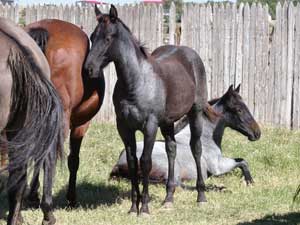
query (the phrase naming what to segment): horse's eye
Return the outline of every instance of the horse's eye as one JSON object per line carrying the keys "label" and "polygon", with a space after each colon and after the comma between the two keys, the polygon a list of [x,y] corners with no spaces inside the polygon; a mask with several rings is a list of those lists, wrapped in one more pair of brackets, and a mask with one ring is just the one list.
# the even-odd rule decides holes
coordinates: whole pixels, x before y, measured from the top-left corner
{"label": "horse's eye", "polygon": [[106,42],[110,42],[111,37],[110,39],[110,37],[107,37],[105,38]]}
{"label": "horse's eye", "polygon": [[242,110],[241,109],[237,109],[237,113],[240,114],[242,113]]}

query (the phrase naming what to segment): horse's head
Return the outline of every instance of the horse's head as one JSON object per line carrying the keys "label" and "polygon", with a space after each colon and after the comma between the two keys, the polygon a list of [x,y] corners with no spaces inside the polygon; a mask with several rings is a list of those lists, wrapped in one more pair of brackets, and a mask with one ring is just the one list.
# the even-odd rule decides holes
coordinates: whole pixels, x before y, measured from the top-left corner
{"label": "horse's head", "polygon": [[112,4],[110,9],[109,14],[102,14],[95,4],[95,12],[98,23],[90,38],[92,43],[91,49],[85,63],[85,68],[89,73],[90,77],[95,78],[101,74],[98,72],[111,62],[114,58],[113,51],[116,46],[115,40],[118,35],[118,15],[117,10]]}
{"label": "horse's head", "polygon": [[238,131],[247,136],[250,141],[254,141],[260,139],[261,133],[259,126],[253,117],[245,103],[243,101],[241,96],[239,95],[240,85],[234,90],[233,85],[231,85],[225,94],[220,98],[219,103],[222,103],[223,107],[223,118],[225,121],[226,125],[233,129]]}

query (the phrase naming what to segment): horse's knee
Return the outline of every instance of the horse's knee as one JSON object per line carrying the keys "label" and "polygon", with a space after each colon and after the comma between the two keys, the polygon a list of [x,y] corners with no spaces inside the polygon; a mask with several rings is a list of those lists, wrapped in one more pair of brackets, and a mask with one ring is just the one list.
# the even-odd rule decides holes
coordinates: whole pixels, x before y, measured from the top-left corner
{"label": "horse's knee", "polygon": [[166,150],[168,157],[170,157],[175,158],[176,156],[176,142],[174,141],[167,141],[166,144]]}
{"label": "horse's knee", "polygon": [[140,159],[140,165],[143,172],[150,172],[152,165],[151,154],[150,156],[146,155],[142,155]]}
{"label": "horse's knee", "polygon": [[82,139],[87,131],[89,126],[89,122],[86,123],[78,127],[73,128],[71,131],[70,138],[73,139]]}

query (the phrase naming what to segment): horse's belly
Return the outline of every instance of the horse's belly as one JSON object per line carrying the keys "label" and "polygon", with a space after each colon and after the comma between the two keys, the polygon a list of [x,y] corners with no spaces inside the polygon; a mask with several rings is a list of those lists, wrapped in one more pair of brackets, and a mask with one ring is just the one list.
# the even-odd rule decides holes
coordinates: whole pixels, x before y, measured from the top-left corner
{"label": "horse's belly", "polygon": [[[189,112],[193,105],[195,101],[196,88],[195,84],[188,75],[184,75],[187,73],[185,73],[176,80],[176,76],[173,81],[171,81],[171,86],[167,89],[166,108],[166,114],[168,118],[172,120],[176,120],[180,118],[184,115]],[[171,80],[173,77],[170,77]]]}

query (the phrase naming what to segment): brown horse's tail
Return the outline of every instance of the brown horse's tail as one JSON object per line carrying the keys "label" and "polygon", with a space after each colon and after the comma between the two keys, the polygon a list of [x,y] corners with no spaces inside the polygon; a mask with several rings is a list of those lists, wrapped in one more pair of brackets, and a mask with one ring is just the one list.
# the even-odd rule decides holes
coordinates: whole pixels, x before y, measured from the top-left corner
{"label": "brown horse's tail", "polygon": [[37,44],[39,46],[43,53],[45,53],[45,50],[48,42],[49,34],[47,30],[43,28],[30,28],[28,32],[28,33],[33,39]]}
{"label": "brown horse's tail", "polygon": [[[9,120],[6,130],[8,141],[9,162],[8,169],[11,171],[22,170],[25,172],[29,162],[34,161],[39,169],[45,163],[50,163],[50,157],[55,155],[59,157],[63,155],[63,108],[59,97],[54,87],[38,66],[29,51],[21,46],[12,48],[8,58],[7,62],[12,74],[13,85],[12,86],[10,115]],[[18,179],[8,184],[8,188],[12,188],[18,184]],[[19,176],[25,176],[23,174]]]}

